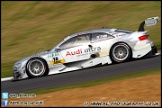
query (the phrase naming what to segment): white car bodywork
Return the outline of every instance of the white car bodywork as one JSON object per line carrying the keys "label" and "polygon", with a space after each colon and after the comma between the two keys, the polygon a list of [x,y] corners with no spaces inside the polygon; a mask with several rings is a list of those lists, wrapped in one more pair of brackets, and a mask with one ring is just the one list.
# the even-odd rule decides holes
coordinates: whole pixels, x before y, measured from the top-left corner
{"label": "white car bodywork", "polygon": [[[13,67],[13,72],[14,80],[24,79],[29,77],[29,75],[26,70],[27,70],[27,66],[28,62],[32,59],[39,58],[45,60],[47,67],[44,68],[48,70],[47,75],[49,75],[66,72],[90,67],[95,66],[100,64],[104,65],[105,64],[111,64],[113,61],[111,55],[113,46],[117,44],[123,43],[129,46],[131,58],[139,58],[143,57],[152,51],[154,46],[153,42],[150,40],[146,31],[139,28],[139,30],[134,32],[132,31],[113,29],[115,28],[111,29],[100,29],[87,31],[74,34],[68,37],[61,42],[53,48],[51,50],[39,53],[23,59],[15,63]],[[146,26],[156,25],[158,17],[154,17],[146,20],[145,21]],[[72,44],[67,42],[73,39],[75,39]],[[85,41],[86,40],[86,42],[78,43],[80,42],[79,38]],[[65,43],[65,47],[61,48],[61,46]],[[35,73],[35,77],[37,76],[41,76],[40,74],[36,75]],[[73,46],[68,47],[67,48],[68,44]],[[84,40],[86,36],[87,40],[86,39]],[[77,40],[78,38],[78,42],[76,42]],[[67,45],[66,47],[66,43],[68,43]]]}

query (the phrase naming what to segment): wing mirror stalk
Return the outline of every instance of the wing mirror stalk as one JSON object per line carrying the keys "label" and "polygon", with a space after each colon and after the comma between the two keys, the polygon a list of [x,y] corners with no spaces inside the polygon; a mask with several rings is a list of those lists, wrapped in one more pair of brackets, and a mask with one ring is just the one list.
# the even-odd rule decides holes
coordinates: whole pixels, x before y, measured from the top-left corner
{"label": "wing mirror stalk", "polygon": [[87,45],[91,48],[94,46],[91,45]]}

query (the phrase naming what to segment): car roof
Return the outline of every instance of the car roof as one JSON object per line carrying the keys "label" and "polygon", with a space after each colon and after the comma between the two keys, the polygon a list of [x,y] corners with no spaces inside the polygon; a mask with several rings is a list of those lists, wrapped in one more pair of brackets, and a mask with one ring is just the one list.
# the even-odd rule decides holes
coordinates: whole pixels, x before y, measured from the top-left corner
{"label": "car roof", "polygon": [[91,33],[98,32],[108,32],[112,29],[97,29],[93,30],[90,30],[79,32],[76,33],[71,35],[71,36],[75,36],[81,34]]}
{"label": "car roof", "polygon": [[104,28],[100,29],[97,29],[84,31],[82,32],[78,32],[69,36],[69,37],[73,37],[79,35],[90,33],[94,33],[101,32],[109,33],[116,32],[116,33],[121,32],[127,33],[131,33],[134,31],[124,30],[123,30],[115,28]]}

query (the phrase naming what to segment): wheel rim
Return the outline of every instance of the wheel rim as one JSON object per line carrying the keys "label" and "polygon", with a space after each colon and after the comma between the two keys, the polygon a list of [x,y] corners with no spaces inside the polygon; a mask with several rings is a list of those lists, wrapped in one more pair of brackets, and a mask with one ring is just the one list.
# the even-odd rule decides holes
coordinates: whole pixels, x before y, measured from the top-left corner
{"label": "wheel rim", "polygon": [[126,60],[129,54],[129,51],[127,46],[123,45],[118,45],[114,47],[113,52],[113,57],[117,60],[121,61]]}
{"label": "wheel rim", "polygon": [[33,60],[29,62],[28,67],[30,73],[35,76],[38,76],[43,74],[45,69],[44,70],[44,65],[42,61],[38,60]]}

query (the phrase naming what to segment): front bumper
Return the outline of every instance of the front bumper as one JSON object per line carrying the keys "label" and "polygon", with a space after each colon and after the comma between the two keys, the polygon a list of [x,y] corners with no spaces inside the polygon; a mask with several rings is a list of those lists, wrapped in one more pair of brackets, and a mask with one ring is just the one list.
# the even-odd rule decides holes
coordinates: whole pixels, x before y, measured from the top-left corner
{"label": "front bumper", "polygon": [[26,73],[25,68],[20,68],[18,69],[14,67],[13,70],[13,81],[19,80],[22,79],[28,78],[27,74]]}

